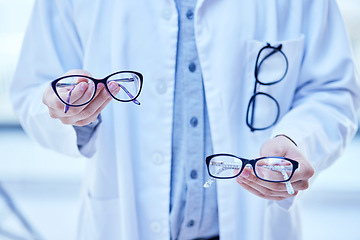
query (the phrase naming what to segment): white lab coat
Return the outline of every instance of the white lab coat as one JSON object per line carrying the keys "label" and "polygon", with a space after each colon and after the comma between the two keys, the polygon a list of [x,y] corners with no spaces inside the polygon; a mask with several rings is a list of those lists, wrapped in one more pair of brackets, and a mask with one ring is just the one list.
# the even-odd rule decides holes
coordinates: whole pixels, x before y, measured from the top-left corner
{"label": "white lab coat", "polygon": [[[142,105],[112,101],[102,113],[103,122],[91,142],[95,148],[95,154],[88,159],[79,230],[79,239],[132,239],[169,239],[169,208],[174,82],[177,44],[178,18],[175,3],[170,0],[136,0],[126,1],[106,0],[38,0],[35,5],[11,92],[15,110],[26,132],[46,147],[74,156],[81,156],[76,145],[76,135],[73,128],[49,117],[47,108],[41,103],[42,93],[51,80],[71,69],[85,69],[100,78],[118,70],[135,70],[144,74],[144,87],[139,99]],[[357,123],[355,111],[358,105],[359,83],[355,76],[355,71],[348,40],[335,0],[255,0],[251,1],[227,0],[199,0],[194,12],[195,36],[205,89],[214,152],[232,153],[245,158],[257,157],[262,143],[276,134],[285,134],[293,139],[318,171],[329,165],[337,158],[356,131]],[[220,233],[220,238],[224,240],[243,239],[249,240],[266,239],[301,239],[301,228],[298,213],[297,197],[278,202],[263,200],[245,191],[233,180],[217,181]],[[280,122],[270,130],[251,132],[245,123],[246,107],[253,92],[255,60],[258,52],[267,42],[276,45],[281,43],[289,62],[288,74],[281,83],[261,88],[279,100],[281,110]],[[266,119],[267,113],[265,108],[263,114]]]}

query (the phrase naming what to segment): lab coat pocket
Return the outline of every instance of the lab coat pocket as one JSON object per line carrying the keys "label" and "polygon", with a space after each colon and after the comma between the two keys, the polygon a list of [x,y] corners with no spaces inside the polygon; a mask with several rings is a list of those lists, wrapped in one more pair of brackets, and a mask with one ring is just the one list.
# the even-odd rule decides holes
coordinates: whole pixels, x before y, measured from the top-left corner
{"label": "lab coat pocket", "polygon": [[272,128],[291,107],[291,106],[298,82],[304,50],[304,35],[297,39],[273,42],[266,42],[255,40],[249,40],[247,43],[247,59],[249,60],[247,64],[247,81],[249,81],[247,91],[249,102],[247,110],[247,121],[254,129],[261,130],[267,130]]}
{"label": "lab coat pocket", "polygon": [[102,199],[94,198],[88,195],[85,201],[85,215],[82,221],[84,223],[83,228],[82,234],[81,239],[116,239],[120,235],[119,231],[121,227],[116,226],[119,222],[119,215],[120,217],[119,208],[119,198],[112,198]]}

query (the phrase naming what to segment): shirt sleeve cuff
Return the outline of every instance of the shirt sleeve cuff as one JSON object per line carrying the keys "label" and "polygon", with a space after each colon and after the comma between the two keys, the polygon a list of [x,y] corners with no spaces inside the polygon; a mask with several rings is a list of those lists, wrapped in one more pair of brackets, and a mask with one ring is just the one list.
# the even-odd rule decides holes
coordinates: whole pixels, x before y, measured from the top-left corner
{"label": "shirt sleeve cuff", "polygon": [[95,143],[94,139],[96,139],[96,134],[98,127],[101,123],[102,121],[100,113],[98,117],[94,122],[84,126],[73,126],[76,132],[77,140],[77,145],[79,150],[81,154],[88,158],[92,156],[95,152],[96,151],[95,147]]}

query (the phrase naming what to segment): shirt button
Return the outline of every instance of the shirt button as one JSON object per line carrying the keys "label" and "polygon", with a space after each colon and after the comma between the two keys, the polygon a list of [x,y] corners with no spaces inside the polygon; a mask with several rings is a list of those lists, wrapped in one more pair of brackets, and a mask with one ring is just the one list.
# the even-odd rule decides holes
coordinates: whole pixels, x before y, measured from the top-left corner
{"label": "shirt button", "polygon": [[186,17],[190,20],[192,20],[194,16],[194,15],[192,10],[188,10],[186,14]]}
{"label": "shirt button", "polygon": [[165,20],[169,20],[171,17],[172,13],[170,9],[164,9],[162,12],[162,16]]}
{"label": "shirt button", "polygon": [[196,69],[196,65],[194,63],[190,63],[189,68],[189,69],[191,72],[195,72]]}
{"label": "shirt button", "polygon": [[187,224],[187,227],[193,227],[195,224],[194,220],[190,220]]}
{"label": "shirt button", "polygon": [[190,176],[192,179],[196,179],[197,177],[197,171],[196,170],[192,170],[190,174]]}
{"label": "shirt button", "polygon": [[163,163],[164,161],[163,155],[159,153],[155,153],[154,155],[153,153],[152,159],[153,163],[157,165],[159,165]]}
{"label": "shirt button", "polygon": [[152,232],[156,233],[160,233],[161,231],[161,224],[158,222],[152,222],[150,226]]}
{"label": "shirt button", "polygon": [[163,94],[166,93],[167,89],[167,86],[165,82],[161,82],[156,85],[156,90],[159,94]]}
{"label": "shirt button", "polygon": [[198,119],[196,117],[192,117],[190,120],[190,122],[191,126],[196,127],[198,124]]}

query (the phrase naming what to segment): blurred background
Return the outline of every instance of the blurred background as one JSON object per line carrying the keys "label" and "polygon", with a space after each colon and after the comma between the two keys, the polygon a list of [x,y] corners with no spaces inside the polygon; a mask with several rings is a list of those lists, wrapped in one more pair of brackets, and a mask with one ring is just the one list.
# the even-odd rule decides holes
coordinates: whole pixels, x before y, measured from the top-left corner
{"label": "blurred background", "polygon": [[[43,148],[26,136],[13,113],[9,100],[8,90],[15,68],[23,37],[34,0],[0,0],[0,154],[0,239],[37,239],[55,240],[74,239],[79,205],[79,194],[85,166],[85,159],[74,159],[60,155]],[[358,171],[360,167],[360,134],[358,134],[345,151],[344,155],[333,165],[319,176],[304,196],[302,218],[304,239],[309,240],[321,239],[334,240],[344,239],[351,240],[360,240],[360,175]],[[338,0],[351,41],[358,66],[360,65],[360,0]]]}

